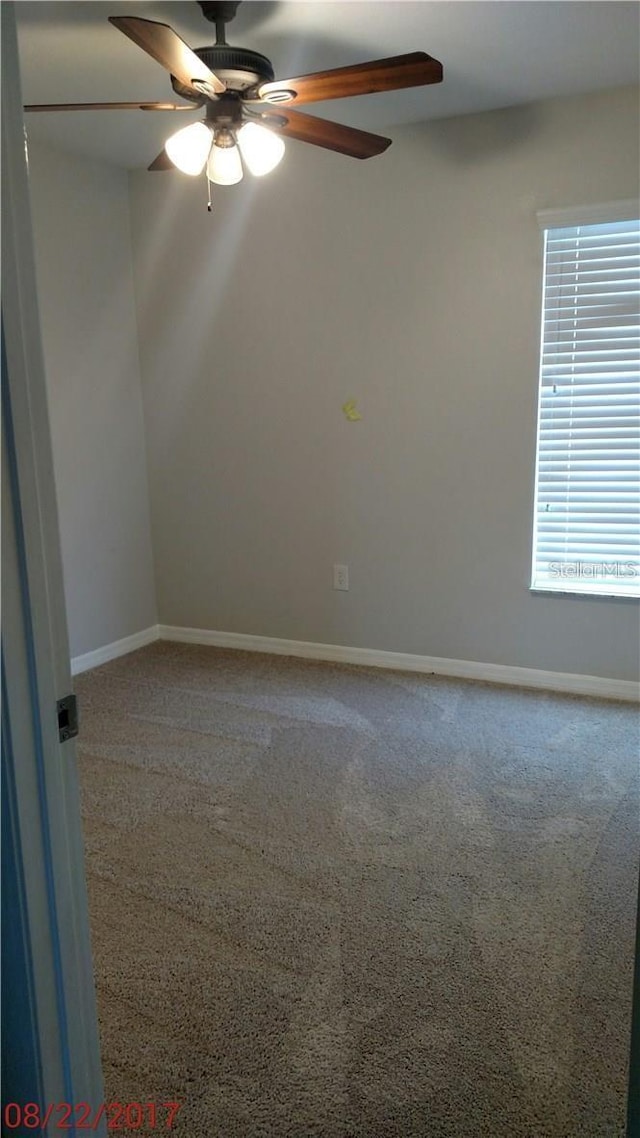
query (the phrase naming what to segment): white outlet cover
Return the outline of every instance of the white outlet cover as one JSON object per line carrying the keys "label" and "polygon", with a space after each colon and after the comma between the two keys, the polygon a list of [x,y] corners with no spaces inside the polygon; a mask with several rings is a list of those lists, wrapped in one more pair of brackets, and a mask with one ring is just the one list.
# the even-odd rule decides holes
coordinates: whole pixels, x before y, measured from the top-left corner
{"label": "white outlet cover", "polygon": [[333,569],[333,587],[335,590],[348,591],[349,587],[349,569],[348,565],[342,564],[334,564]]}

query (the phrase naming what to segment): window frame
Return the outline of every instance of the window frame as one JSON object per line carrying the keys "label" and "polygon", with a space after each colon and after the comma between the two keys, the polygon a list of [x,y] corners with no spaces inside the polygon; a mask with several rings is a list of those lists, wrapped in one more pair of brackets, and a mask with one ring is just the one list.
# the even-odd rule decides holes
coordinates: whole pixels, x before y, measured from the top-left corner
{"label": "window frame", "polygon": [[640,578],[636,590],[626,593],[609,591],[604,583],[601,590],[583,589],[578,586],[563,582],[561,587],[546,586],[535,582],[537,555],[538,517],[538,491],[540,456],[540,433],[543,391],[542,378],[542,365],[544,346],[546,272],[546,251],[547,231],[558,228],[586,225],[593,225],[640,220],[640,199],[632,198],[599,204],[537,211],[536,217],[539,231],[543,240],[542,249],[540,323],[538,359],[538,385],[535,433],[535,468],[534,473],[531,542],[531,558],[529,580],[529,593],[546,597],[561,597],[582,600],[588,599],[639,603],[640,597]]}

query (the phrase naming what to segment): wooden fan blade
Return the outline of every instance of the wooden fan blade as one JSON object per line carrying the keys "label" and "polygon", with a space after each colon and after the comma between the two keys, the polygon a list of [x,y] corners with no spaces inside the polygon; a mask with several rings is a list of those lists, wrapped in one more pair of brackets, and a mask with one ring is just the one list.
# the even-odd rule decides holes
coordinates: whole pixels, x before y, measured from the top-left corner
{"label": "wooden fan blade", "polygon": [[164,148],[149,166],[148,171],[157,171],[176,170],[175,166],[168,156]]}
{"label": "wooden fan blade", "polygon": [[260,114],[260,119],[263,125],[277,129],[279,134],[360,159],[368,158],[382,153],[391,143],[390,139],[357,129],[292,110],[284,106],[279,106],[271,111],[266,111]]}
{"label": "wooden fan blade", "polygon": [[313,102],[405,88],[440,82],[443,76],[442,64],[422,51],[289,79],[285,79],[264,83],[258,88],[258,97],[266,101],[304,104]]}
{"label": "wooden fan blade", "polygon": [[157,102],[151,103],[119,102],[109,103],[90,103],[31,105],[25,105],[23,109],[26,112],[52,112],[86,110],[112,110],[135,109],[147,111],[190,111],[199,110],[197,106],[190,104],[178,104]]}
{"label": "wooden fan blade", "polygon": [[209,69],[170,26],[141,18],[139,17],[109,17],[109,21],[164,67],[184,85],[191,88],[198,94],[221,94],[226,90],[225,85]]}

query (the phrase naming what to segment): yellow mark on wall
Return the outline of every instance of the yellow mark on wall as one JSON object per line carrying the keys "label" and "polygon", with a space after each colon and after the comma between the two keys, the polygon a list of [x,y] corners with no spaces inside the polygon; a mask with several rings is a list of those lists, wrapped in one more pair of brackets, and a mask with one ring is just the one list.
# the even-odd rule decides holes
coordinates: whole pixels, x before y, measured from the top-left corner
{"label": "yellow mark on wall", "polygon": [[342,406],[342,410],[348,421],[355,422],[362,419],[362,415],[356,410],[356,400],[352,399],[348,399]]}

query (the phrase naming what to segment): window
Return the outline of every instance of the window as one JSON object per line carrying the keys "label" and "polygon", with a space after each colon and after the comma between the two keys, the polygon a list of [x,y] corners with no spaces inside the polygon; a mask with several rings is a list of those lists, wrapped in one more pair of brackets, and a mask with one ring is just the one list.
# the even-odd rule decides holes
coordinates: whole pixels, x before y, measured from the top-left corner
{"label": "window", "polygon": [[544,234],[544,276],[532,584],[533,589],[595,595],[640,596],[640,228],[638,203],[623,203],[584,214],[539,214]]}

